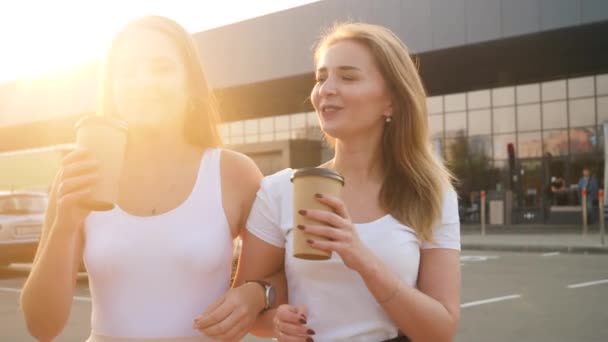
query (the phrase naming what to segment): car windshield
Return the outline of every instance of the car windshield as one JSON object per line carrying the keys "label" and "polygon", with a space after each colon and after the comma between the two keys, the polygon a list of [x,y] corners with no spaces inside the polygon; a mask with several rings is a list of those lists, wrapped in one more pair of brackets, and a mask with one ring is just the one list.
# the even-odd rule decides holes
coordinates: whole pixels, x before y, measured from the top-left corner
{"label": "car windshield", "polygon": [[37,214],[42,213],[45,211],[48,199],[45,197],[40,196],[20,195],[16,195],[14,196],[0,198],[0,215],[30,214]]}

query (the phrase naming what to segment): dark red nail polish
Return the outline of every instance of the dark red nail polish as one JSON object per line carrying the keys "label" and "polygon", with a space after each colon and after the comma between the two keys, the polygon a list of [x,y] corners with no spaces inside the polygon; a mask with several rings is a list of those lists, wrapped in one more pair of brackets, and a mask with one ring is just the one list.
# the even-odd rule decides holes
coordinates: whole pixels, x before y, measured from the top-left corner
{"label": "dark red nail polish", "polygon": [[311,329],[308,329],[307,332],[307,334],[311,335],[315,335],[315,331]]}
{"label": "dark red nail polish", "polygon": [[314,342],[314,340],[312,338],[308,337],[306,341],[309,342]]}
{"label": "dark red nail polish", "polygon": [[305,241],[309,244],[313,244],[313,240],[309,239],[308,239]]}
{"label": "dark red nail polish", "polygon": [[301,215],[306,215],[306,210],[300,210],[297,212]]}
{"label": "dark red nail polish", "polygon": [[306,320],[302,319],[300,319],[299,322],[303,324],[306,324],[308,322]]}
{"label": "dark red nail polish", "polygon": [[304,230],[305,229],[304,225],[298,225],[297,228],[301,230]]}
{"label": "dark red nail polish", "polygon": [[322,194],[318,193],[316,193],[315,196],[317,198],[323,198]]}

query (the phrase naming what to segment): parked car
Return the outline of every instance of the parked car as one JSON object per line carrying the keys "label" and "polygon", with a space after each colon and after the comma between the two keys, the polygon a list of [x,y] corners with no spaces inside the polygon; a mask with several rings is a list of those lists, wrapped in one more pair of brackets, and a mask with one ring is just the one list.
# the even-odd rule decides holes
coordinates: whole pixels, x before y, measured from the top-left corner
{"label": "parked car", "polygon": [[0,191],[0,266],[5,266],[14,263],[29,263],[33,261],[41,233],[44,220],[44,213],[48,204],[48,195],[42,192],[8,191]]}

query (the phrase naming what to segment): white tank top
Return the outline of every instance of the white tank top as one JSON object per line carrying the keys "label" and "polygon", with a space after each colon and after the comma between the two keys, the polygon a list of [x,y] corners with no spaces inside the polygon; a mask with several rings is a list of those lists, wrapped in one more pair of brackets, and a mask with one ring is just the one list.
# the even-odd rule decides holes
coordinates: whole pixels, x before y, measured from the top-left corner
{"label": "white tank top", "polygon": [[[105,212],[94,212],[85,220],[86,237],[84,257],[89,276],[89,283],[92,299],[92,333],[115,337],[146,338],[167,338],[200,336],[200,332],[193,329],[193,319],[203,312],[229,289],[233,246],[231,234],[222,203],[220,164],[221,149],[208,149],[203,156],[197,178],[191,194],[179,207],[158,216],[140,217],[131,215],[117,207],[113,210]],[[200,341],[211,341],[206,337],[201,335]]]}

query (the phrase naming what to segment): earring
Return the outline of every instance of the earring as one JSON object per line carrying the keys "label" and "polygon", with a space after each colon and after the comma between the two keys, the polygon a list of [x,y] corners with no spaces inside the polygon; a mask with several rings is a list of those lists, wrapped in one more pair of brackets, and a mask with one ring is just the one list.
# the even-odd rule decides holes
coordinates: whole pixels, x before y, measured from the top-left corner
{"label": "earring", "polygon": [[390,123],[392,120],[391,116],[386,116],[385,121],[386,123]]}

